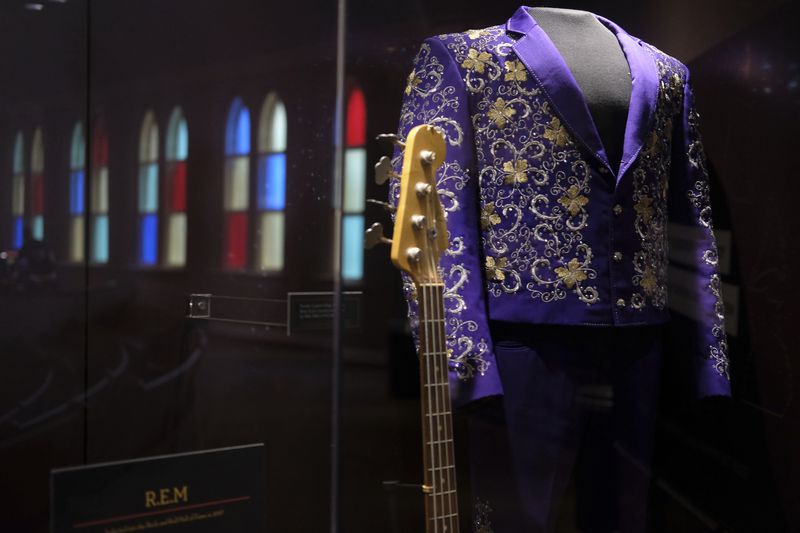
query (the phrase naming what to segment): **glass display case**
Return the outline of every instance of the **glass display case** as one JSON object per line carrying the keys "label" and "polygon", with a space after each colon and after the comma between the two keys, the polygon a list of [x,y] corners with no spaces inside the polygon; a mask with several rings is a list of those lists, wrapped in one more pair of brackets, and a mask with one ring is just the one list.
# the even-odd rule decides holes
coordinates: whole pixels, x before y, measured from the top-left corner
{"label": "glass display case", "polygon": [[[343,531],[521,533],[525,531],[792,531],[800,528],[798,469],[797,355],[791,344],[795,229],[790,202],[796,195],[791,159],[798,128],[800,44],[791,22],[800,14],[794,2],[715,4],[555,2],[549,10],[505,2],[416,2],[392,5],[356,0],[302,4],[241,0],[223,2],[45,0],[3,2],[0,14],[0,220],[0,531]],[[602,91],[610,85],[623,97],[614,109]],[[645,333],[664,355],[646,358]],[[687,374],[707,376],[701,388]]]}

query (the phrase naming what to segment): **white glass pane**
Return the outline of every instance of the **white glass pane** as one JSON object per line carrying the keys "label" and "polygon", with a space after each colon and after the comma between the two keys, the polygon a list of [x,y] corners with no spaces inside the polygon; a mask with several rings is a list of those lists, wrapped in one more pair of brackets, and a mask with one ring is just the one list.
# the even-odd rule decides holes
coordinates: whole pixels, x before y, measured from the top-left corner
{"label": "white glass pane", "polygon": [[186,259],[186,244],[187,222],[185,213],[174,213],[169,216],[168,223],[166,245],[165,256],[167,265],[176,267],[185,265]]}
{"label": "white glass pane", "polygon": [[23,137],[21,132],[18,132],[15,139],[14,149],[13,166],[13,173],[19,173],[23,172],[24,158],[24,152]]}
{"label": "white glass pane", "polygon": [[32,172],[37,173],[42,171],[44,167],[44,148],[43,146],[42,131],[40,127],[35,131],[32,143],[32,164],[31,168]]}
{"label": "white glass pane", "polygon": [[84,218],[82,217],[73,217],[71,221],[69,259],[73,262],[81,262],[84,258]]}
{"label": "white glass pane", "polygon": [[343,205],[345,213],[359,213],[364,211],[365,199],[366,175],[367,162],[366,159],[366,149],[362,148],[352,148],[345,151],[345,178],[344,201]]}
{"label": "white glass pane", "polygon": [[224,206],[226,211],[242,211],[247,209],[249,204],[249,156],[241,156],[243,157],[230,158],[226,163],[225,192],[224,190]]}
{"label": "white glass pane", "polygon": [[139,212],[155,213],[158,209],[158,167],[157,163],[151,163],[140,166],[140,172],[139,195]]}
{"label": "white glass pane", "polygon": [[74,128],[71,143],[71,147],[70,168],[74,170],[82,168],[85,163],[85,140],[84,140],[82,123],[78,122]]}
{"label": "white glass pane", "polygon": [[148,111],[144,118],[142,125],[140,141],[140,147],[139,158],[140,162],[153,162],[158,160],[158,129],[155,121],[155,117],[152,111]]}
{"label": "white glass pane", "polygon": [[186,120],[182,117],[178,125],[177,136],[177,141],[176,143],[177,147],[176,160],[186,160],[188,156],[188,130]]}
{"label": "white glass pane", "polygon": [[92,204],[92,211],[96,213],[103,213],[108,211],[108,167],[102,167],[96,171],[92,185],[92,196],[91,200]]}
{"label": "white glass pane", "polygon": [[18,216],[24,214],[25,198],[25,183],[24,176],[19,175],[13,177],[12,192],[12,214]]}
{"label": "white glass pane", "polygon": [[284,265],[284,225],[285,215],[281,212],[270,212],[261,214],[259,233],[259,259],[258,269],[268,271],[278,271],[282,269]]}

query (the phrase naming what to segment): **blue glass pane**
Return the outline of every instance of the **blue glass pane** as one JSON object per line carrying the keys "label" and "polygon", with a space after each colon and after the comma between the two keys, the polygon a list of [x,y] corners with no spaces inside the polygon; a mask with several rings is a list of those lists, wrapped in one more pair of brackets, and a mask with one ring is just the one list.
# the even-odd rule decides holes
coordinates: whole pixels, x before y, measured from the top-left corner
{"label": "blue glass pane", "polygon": [[241,155],[248,154],[250,150],[250,120],[249,111],[244,105],[240,98],[236,98],[232,104],[229,113],[226,128],[226,155]]}
{"label": "blue glass pane", "polygon": [[286,155],[283,153],[264,155],[259,162],[259,174],[258,205],[259,209],[266,210],[284,210],[286,201]]}
{"label": "blue glass pane", "polygon": [[107,215],[98,215],[94,221],[92,239],[92,260],[99,263],[105,263],[108,261],[109,253],[109,244],[108,240],[109,232]]}
{"label": "blue glass pane", "polygon": [[158,219],[157,215],[152,214],[142,216],[140,222],[140,242],[139,259],[141,264],[148,265],[152,265],[156,263],[157,259],[157,235]]}
{"label": "blue glass pane", "polygon": [[153,212],[157,211],[158,205],[158,163],[152,163],[140,166],[139,201],[139,212]]}
{"label": "blue glass pane", "polygon": [[364,217],[361,215],[345,215],[343,219],[342,236],[342,277],[346,280],[360,280],[363,276],[364,232]]}
{"label": "blue glass pane", "polygon": [[18,249],[22,248],[23,242],[23,219],[21,216],[15,218],[14,221],[13,234],[12,238],[13,242],[13,248]]}
{"label": "blue glass pane", "polygon": [[70,188],[70,213],[74,215],[81,214],[84,212],[85,189],[84,172],[83,170],[76,170],[71,173]]}
{"label": "blue glass pane", "polygon": [[44,221],[42,215],[38,215],[33,218],[32,223],[32,237],[36,240],[42,241],[44,238]]}

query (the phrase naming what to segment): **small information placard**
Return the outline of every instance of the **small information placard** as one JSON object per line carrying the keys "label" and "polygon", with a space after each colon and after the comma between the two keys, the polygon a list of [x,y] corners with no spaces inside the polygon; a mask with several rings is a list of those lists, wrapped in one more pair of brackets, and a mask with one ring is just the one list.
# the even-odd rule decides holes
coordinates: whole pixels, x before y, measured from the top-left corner
{"label": "small information placard", "polygon": [[51,532],[106,533],[126,533],[151,530],[201,533],[236,532],[263,532],[265,527],[264,490],[264,444],[243,446],[60,469],[51,471]]}
{"label": "small information placard", "polygon": [[[302,331],[317,331],[330,329],[332,326],[334,305],[333,304],[333,292],[289,292],[288,297],[288,316],[287,335]],[[342,295],[342,320],[345,328],[356,328],[360,325],[361,306],[360,298],[362,293],[358,291],[344,291]]]}

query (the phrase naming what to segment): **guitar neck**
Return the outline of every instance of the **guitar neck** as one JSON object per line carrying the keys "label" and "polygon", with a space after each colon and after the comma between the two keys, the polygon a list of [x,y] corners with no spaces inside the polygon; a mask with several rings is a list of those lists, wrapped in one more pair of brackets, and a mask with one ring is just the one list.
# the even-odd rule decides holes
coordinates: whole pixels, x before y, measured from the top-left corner
{"label": "guitar neck", "polygon": [[455,533],[459,531],[452,415],[448,374],[448,359],[444,323],[443,288],[442,283],[418,284],[419,318],[420,364],[423,448],[426,533]]}

